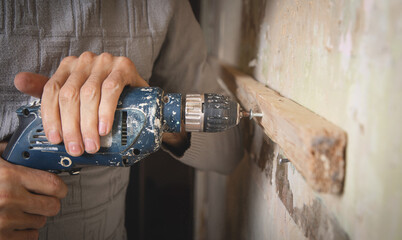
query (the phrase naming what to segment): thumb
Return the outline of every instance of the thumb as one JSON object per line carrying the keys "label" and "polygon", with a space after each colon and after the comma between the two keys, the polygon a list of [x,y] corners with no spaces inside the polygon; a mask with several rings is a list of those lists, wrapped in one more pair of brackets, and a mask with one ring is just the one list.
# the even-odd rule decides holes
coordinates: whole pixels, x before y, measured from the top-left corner
{"label": "thumb", "polygon": [[17,74],[14,80],[14,84],[17,89],[21,92],[29,95],[35,97],[40,98],[42,94],[43,90],[43,88],[48,80],[48,77],[38,74],[27,72],[22,72]]}

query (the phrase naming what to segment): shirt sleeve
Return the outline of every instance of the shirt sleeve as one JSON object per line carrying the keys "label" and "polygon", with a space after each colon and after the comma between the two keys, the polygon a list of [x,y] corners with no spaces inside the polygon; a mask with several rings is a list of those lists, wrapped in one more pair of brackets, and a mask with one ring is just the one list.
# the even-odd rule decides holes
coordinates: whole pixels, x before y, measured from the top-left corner
{"label": "shirt sleeve", "polygon": [[[167,34],[158,57],[154,65],[152,76],[150,81],[153,86],[155,84],[161,87],[167,92],[192,93],[223,93],[217,82],[217,75],[213,68],[208,60],[207,52],[202,31],[194,16],[188,1],[184,0],[178,0],[175,5],[174,12],[170,21]],[[243,156],[243,151],[241,137],[240,128],[236,127],[227,131],[218,133],[201,133],[195,132],[191,133],[190,143],[188,149],[184,152],[183,156],[176,156],[166,148],[162,147],[165,151],[167,151],[174,157],[184,163],[202,170],[209,170],[227,174],[231,172]]]}

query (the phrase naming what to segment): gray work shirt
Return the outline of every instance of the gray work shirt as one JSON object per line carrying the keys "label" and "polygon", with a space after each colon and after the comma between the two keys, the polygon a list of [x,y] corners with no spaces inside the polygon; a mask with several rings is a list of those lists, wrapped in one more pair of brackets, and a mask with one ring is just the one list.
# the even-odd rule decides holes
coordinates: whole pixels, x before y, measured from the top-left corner
{"label": "gray work shirt", "polygon": [[[85,0],[57,1],[11,1],[1,0],[0,6],[0,141],[10,135],[17,127],[18,121],[14,112],[20,106],[29,102],[31,98],[20,93],[13,86],[14,76],[20,71],[36,72],[50,77],[55,71],[62,58],[71,55],[78,56],[85,51],[91,51],[97,54],[108,52],[117,56],[126,56],[134,62],[140,75],[152,85],[160,86],[167,92],[215,92],[220,91],[216,83],[216,77],[207,62],[207,56],[200,28],[193,15],[187,0],[114,0],[92,1]],[[62,200],[60,213],[56,216],[49,218],[45,227],[40,230],[40,239],[125,239],[124,217],[125,195],[129,177],[129,168],[95,167],[86,167],[76,176],[60,174],[69,188],[67,197]],[[232,146],[239,146],[239,132],[235,129],[221,134],[192,134],[191,145],[179,160],[187,164],[203,169],[224,172],[230,171],[242,156],[242,148]]]}

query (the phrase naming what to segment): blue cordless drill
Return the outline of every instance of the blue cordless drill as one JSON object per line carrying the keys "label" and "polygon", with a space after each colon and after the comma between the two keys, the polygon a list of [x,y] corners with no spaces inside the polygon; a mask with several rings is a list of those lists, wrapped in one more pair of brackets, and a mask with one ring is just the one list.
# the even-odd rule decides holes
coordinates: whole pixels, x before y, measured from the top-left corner
{"label": "blue cordless drill", "polygon": [[2,156],[6,160],[13,163],[33,168],[57,172],[66,171],[73,171],[83,166],[93,165],[110,166],[130,166],[154,152],[160,148],[163,132],[180,132],[183,121],[186,131],[213,132],[224,131],[238,124],[241,117],[250,116],[250,113],[242,111],[238,103],[218,94],[187,94],[183,102],[181,94],[173,93],[165,94],[160,88],[154,87],[144,88],[126,88],[120,96],[114,118],[113,128],[110,134],[101,138],[101,146],[99,151],[94,154],[85,153],[77,158],[68,155],[63,144],[53,145],[48,142],[43,129],[40,111],[40,103],[36,102],[18,109],[17,114],[19,118],[19,127],[11,138]]}

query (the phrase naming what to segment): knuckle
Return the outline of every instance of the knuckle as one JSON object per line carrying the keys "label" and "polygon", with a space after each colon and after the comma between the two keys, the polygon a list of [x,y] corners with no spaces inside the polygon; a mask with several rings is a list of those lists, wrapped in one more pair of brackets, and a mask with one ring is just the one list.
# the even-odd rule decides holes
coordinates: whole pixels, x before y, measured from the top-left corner
{"label": "knuckle", "polygon": [[77,57],[73,56],[68,56],[64,58],[63,58],[61,62],[60,61],[60,66],[64,66],[69,65],[77,59]]}
{"label": "knuckle", "polygon": [[64,103],[65,102],[75,101],[77,100],[79,96],[79,92],[76,88],[69,85],[65,85],[61,88],[60,92],[59,97],[60,102]]}
{"label": "knuckle", "polygon": [[98,93],[97,88],[97,86],[95,84],[87,82],[81,89],[80,92],[80,97],[86,99],[91,100],[95,99]]}
{"label": "knuckle", "polygon": [[127,57],[121,56],[119,58],[118,56],[118,61],[120,66],[124,68],[130,69],[134,67],[134,63]]}
{"label": "knuckle", "polygon": [[57,92],[59,91],[61,87],[59,83],[55,81],[49,81],[45,84],[44,89],[44,94],[47,93],[52,93]]}
{"label": "knuckle", "polygon": [[48,182],[48,187],[50,192],[54,195],[58,194],[59,192],[62,188],[63,183],[61,179],[55,175],[51,173],[47,173],[45,176],[46,178],[46,182]]}
{"label": "knuckle", "polygon": [[101,53],[98,57],[100,61],[104,63],[108,62],[112,62],[113,58],[113,55],[109,53],[105,52],[103,53]]}
{"label": "knuckle", "polygon": [[80,56],[79,59],[84,62],[88,62],[92,61],[92,60],[95,56],[95,54],[89,51],[87,51],[83,52]]}
{"label": "knuckle", "polygon": [[120,71],[115,71],[114,74],[109,75],[108,79],[105,80],[102,87],[103,87],[103,89],[110,91],[115,91],[121,88],[122,88],[123,82],[123,80],[122,75]]}
{"label": "knuckle", "polygon": [[54,192],[58,192],[60,189],[62,185],[62,180],[58,177],[55,175],[51,173],[50,172],[47,176],[47,179],[49,183],[49,185]]}

